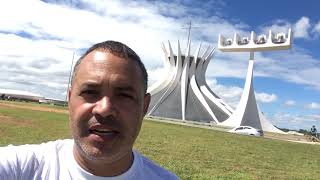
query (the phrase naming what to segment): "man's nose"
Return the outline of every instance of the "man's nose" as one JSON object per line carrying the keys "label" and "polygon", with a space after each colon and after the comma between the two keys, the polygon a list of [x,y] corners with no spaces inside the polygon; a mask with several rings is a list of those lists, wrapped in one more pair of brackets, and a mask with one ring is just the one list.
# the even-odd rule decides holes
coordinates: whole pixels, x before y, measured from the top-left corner
{"label": "man's nose", "polygon": [[97,114],[103,117],[106,117],[110,115],[114,115],[115,112],[114,109],[112,102],[110,98],[111,97],[105,96],[103,96],[100,100],[96,102],[95,106],[92,111],[93,114],[97,115]]}

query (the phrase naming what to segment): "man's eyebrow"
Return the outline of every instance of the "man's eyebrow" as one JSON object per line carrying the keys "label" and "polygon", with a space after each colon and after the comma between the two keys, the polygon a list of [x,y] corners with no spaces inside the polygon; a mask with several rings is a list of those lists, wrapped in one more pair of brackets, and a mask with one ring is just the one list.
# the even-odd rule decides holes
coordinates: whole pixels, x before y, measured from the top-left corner
{"label": "man's eyebrow", "polygon": [[133,87],[129,86],[122,86],[120,87],[116,87],[116,90],[121,91],[133,91],[134,93],[135,89]]}
{"label": "man's eyebrow", "polygon": [[102,85],[97,84],[99,83],[91,82],[86,82],[82,84],[81,83],[80,88],[98,88]]}

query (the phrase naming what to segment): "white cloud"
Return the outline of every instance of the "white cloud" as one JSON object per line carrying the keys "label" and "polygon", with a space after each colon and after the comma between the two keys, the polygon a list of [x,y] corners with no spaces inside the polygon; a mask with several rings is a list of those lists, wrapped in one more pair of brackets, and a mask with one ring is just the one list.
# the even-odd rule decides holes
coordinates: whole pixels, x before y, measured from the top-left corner
{"label": "white cloud", "polygon": [[309,117],[316,120],[320,122],[320,114],[311,114],[313,115],[309,115]]}
{"label": "white cloud", "polygon": [[[215,93],[221,98],[228,104],[234,108],[236,108],[241,98],[242,92],[243,92],[243,88],[235,86],[227,86],[220,84],[215,80],[217,79],[209,79],[211,80],[207,80],[209,86],[213,91]],[[277,100],[277,96],[274,94],[270,94],[263,92],[261,93],[255,93],[256,100],[259,102],[264,103],[271,103],[276,101]]]}
{"label": "white cloud", "polygon": [[309,38],[309,35],[308,30],[309,30],[311,26],[309,20],[309,18],[307,17],[303,17],[297,21],[294,25],[294,37],[299,38]]}
{"label": "white cloud", "polygon": [[260,93],[256,93],[256,100],[263,103],[268,103],[275,102],[277,100],[277,96],[274,94]]}
{"label": "white cloud", "polygon": [[[283,80],[297,84],[302,84],[315,89],[320,90],[320,78],[314,78],[315,74],[320,75],[320,65],[319,60],[311,56],[309,52],[294,44],[293,48],[288,51],[271,52],[263,53],[255,53],[254,77],[270,77]],[[246,71],[248,64],[248,53],[220,53],[218,51],[208,69],[211,77],[228,77],[245,78]],[[271,29],[274,33],[283,32],[287,32],[288,28],[294,26],[298,31],[298,37],[301,38],[307,38],[310,27],[309,18],[305,17],[301,17],[296,23],[292,23],[282,20],[277,20],[270,26],[265,26],[261,28],[262,33],[267,33]],[[294,38],[298,38],[296,37],[294,32]]]}
{"label": "white cloud", "polygon": [[148,81],[149,85],[149,86],[166,77],[166,76],[169,72],[167,71],[169,70],[163,67],[159,68],[158,68],[147,70],[149,79],[148,78],[149,82]]}
{"label": "white cloud", "polygon": [[270,29],[274,32],[276,33],[279,32],[287,32],[289,28],[292,28],[293,32],[293,37],[296,38],[303,38],[307,39],[310,38],[310,34],[309,32],[311,27],[310,20],[308,17],[302,16],[304,17],[302,17],[294,23],[289,22],[284,20],[275,20],[272,25],[265,26],[260,28],[263,33],[267,34]]}
{"label": "white cloud", "polygon": [[[101,8],[101,11],[105,10],[110,13],[101,14],[82,9],[72,8],[65,6],[50,4],[34,0],[20,2],[10,1],[3,2],[0,7],[0,36],[1,40],[0,49],[0,57],[1,67],[5,67],[0,73],[1,77],[6,77],[8,78],[0,80],[2,85],[6,84],[1,81],[11,81],[9,88],[24,89],[28,89],[27,87],[23,87],[22,84],[34,84],[36,92],[48,96],[61,96],[65,90],[61,88],[66,86],[73,52],[87,48],[94,43],[110,39],[121,41],[127,44],[140,54],[141,57],[148,68],[160,67],[162,54],[160,44],[164,37],[173,40],[177,40],[177,33],[173,29],[177,23],[177,20],[160,15],[152,8],[148,9],[143,6],[135,5],[131,5],[127,6],[124,1],[97,1],[98,5],[104,2],[105,6],[93,6]],[[57,90],[63,90],[63,92],[56,93],[51,93],[53,85]],[[127,11],[114,11],[117,9],[123,9],[124,5]],[[54,82],[44,84],[41,82],[48,82],[49,80]],[[55,63],[43,63],[47,61],[51,61]],[[41,69],[37,63],[42,63]],[[46,87],[39,88],[40,84]],[[21,6],[15,6],[18,2]],[[20,12],[16,13],[12,9]],[[160,27],[170,27],[166,29]]]}
{"label": "white cloud", "polygon": [[298,114],[281,113],[277,113],[273,115],[268,118],[278,127],[284,127],[297,130],[302,129],[309,130],[312,126],[313,125],[317,125],[315,126],[320,127],[320,115],[318,114],[306,114],[308,115]]}
{"label": "white cloud", "polygon": [[242,93],[243,89],[239,87],[233,86],[227,86],[220,84],[217,83],[216,79],[208,79],[207,82],[209,86],[213,91],[216,95],[217,95],[233,108],[236,108],[240,100]]}
{"label": "white cloud", "polygon": [[[22,1],[13,0],[1,2],[0,11],[0,59],[2,72],[0,72],[0,83],[8,85],[12,88],[28,89],[30,87],[21,85],[33,83],[36,93],[53,96],[60,96],[64,93],[67,82],[73,52],[78,52],[97,42],[112,39],[124,42],[134,49],[141,57],[150,73],[150,84],[156,81],[164,70],[161,71],[163,54],[160,47],[160,43],[166,40],[171,40],[175,52],[177,45],[176,40],[180,39],[182,51],[185,50],[187,32],[180,28],[189,20],[196,22],[194,26],[205,27],[192,29],[193,45],[194,49],[202,41],[204,46],[211,45],[216,46],[218,34],[222,33],[226,36],[232,36],[235,31],[241,34],[248,34],[248,26],[241,22],[235,24],[217,16],[209,16],[204,10],[198,11],[206,16],[186,16],[197,11],[176,1],[169,3],[158,1],[118,1],[112,0],[108,1],[96,0],[70,1],[56,0],[54,4],[34,0]],[[255,54],[256,63],[254,72],[254,76],[274,77],[320,89],[320,79],[314,78],[314,74],[320,74],[319,61],[304,52],[293,51],[269,56],[259,53]],[[218,50],[208,67],[207,74],[208,81],[218,77],[245,78],[248,64],[248,53],[222,53]],[[216,84],[215,91],[232,104],[236,105],[241,96],[242,88],[233,86],[227,87]],[[296,23],[301,31],[307,28],[309,18],[302,18]],[[292,26],[288,23],[279,21],[272,27],[285,28]],[[261,102],[273,102],[275,97],[271,95],[261,98]],[[55,85],[59,92],[52,92]],[[52,81],[50,85],[42,82]]]}
{"label": "white cloud", "polygon": [[297,103],[293,100],[289,100],[285,102],[284,105],[289,106],[295,106],[296,104]]}
{"label": "white cloud", "polygon": [[267,34],[268,34],[269,30],[273,30],[271,31],[277,33],[282,32],[287,33],[287,32],[290,27],[291,29],[293,25],[290,22],[282,20],[275,20],[272,24],[272,25],[265,26],[261,27],[260,28],[262,32],[262,33]]}
{"label": "white cloud", "polygon": [[320,109],[320,104],[315,102],[313,102],[311,103],[306,105],[305,108],[312,109]]}
{"label": "white cloud", "polygon": [[314,32],[317,34],[318,37],[320,34],[320,21],[314,26],[313,31]]}
{"label": "white cloud", "polygon": [[315,76],[320,75],[320,64],[319,60],[314,58],[307,53],[302,50],[298,48],[293,48],[292,50],[283,52],[278,52],[267,54],[263,57],[257,57],[257,62],[255,66],[255,75],[260,75],[266,77],[272,77],[278,79],[284,80],[288,82],[292,82],[296,84],[303,84],[312,88],[320,90],[320,78],[314,78]]}

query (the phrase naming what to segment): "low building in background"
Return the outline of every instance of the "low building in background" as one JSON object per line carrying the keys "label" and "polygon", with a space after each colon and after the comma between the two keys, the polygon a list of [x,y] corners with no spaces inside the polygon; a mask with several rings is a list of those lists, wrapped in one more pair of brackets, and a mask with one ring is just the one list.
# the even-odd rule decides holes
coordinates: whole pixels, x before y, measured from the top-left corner
{"label": "low building in background", "polygon": [[48,98],[43,99],[39,100],[39,103],[43,103],[48,104],[62,106],[67,106],[67,101],[58,99]]}
{"label": "low building in background", "polygon": [[65,106],[67,105],[67,101],[58,99],[50,98],[46,98],[43,96],[42,95],[26,91],[19,90],[5,89],[0,89],[0,99],[3,100],[18,101],[33,102],[49,104],[61,106]]}
{"label": "low building in background", "polygon": [[18,90],[6,89],[0,89],[0,96],[2,100],[7,100],[22,101],[35,102],[39,102],[41,100],[45,99],[45,97],[39,94],[34,93],[25,91]]}

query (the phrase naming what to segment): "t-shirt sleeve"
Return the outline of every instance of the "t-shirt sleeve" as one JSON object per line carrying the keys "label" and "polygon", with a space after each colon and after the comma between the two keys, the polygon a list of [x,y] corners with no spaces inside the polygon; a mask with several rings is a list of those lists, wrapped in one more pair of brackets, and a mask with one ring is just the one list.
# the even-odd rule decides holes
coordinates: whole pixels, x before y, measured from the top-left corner
{"label": "t-shirt sleeve", "polygon": [[0,147],[0,179],[5,179],[9,180],[14,179],[29,179],[31,178],[28,178],[33,176],[39,164],[36,154],[37,154],[37,147],[33,145],[29,145],[15,146],[10,145],[6,147]]}

